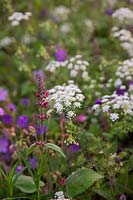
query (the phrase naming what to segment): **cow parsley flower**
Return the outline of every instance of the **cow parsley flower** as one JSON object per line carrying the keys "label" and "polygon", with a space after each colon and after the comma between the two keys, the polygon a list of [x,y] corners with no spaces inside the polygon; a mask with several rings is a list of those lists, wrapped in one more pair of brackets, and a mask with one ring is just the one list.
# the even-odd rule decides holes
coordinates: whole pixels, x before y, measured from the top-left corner
{"label": "cow parsley flower", "polygon": [[29,20],[29,19],[32,14],[31,12],[24,12],[26,13],[19,12],[15,12],[10,16],[9,15],[8,20],[11,21],[11,25],[14,26],[18,26],[19,25],[21,21],[25,21]]}
{"label": "cow parsley flower", "polygon": [[130,31],[125,29],[121,29],[121,30],[117,27],[113,27],[112,29],[112,33],[114,38],[118,38],[120,40],[122,48],[125,50],[126,50],[130,57],[133,57],[133,37]]}
{"label": "cow parsley flower", "polygon": [[71,200],[67,198],[65,198],[63,191],[59,191],[55,193],[55,197],[54,198],[58,200]]}
{"label": "cow parsley flower", "polygon": [[99,105],[100,104],[95,104],[92,108],[92,110],[96,110],[101,108],[101,111],[106,113],[110,116],[109,117],[113,122],[119,119],[121,115],[123,117],[127,115],[132,116],[133,116],[133,101],[129,95],[128,93],[124,93],[123,95],[118,95],[117,92],[114,92],[113,94],[109,96],[110,95],[106,96],[108,95],[102,97],[101,100],[102,103]]}
{"label": "cow parsley flower", "polygon": [[[61,86],[59,85],[56,86],[50,90],[49,91],[49,95],[48,100],[50,108],[51,106],[52,111],[54,110],[57,112],[55,113],[62,114],[64,111],[65,113],[67,118],[71,118],[75,116],[76,114],[75,112],[76,108],[80,108],[82,104],[85,97],[84,96],[79,88],[75,85],[73,81],[69,81],[67,86],[66,84],[65,84]],[[50,111],[51,113],[51,110]]]}
{"label": "cow parsley flower", "polygon": [[85,60],[82,59],[82,55],[77,55],[69,59],[64,61],[65,62],[61,61],[52,61],[47,65],[46,70],[51,72],[55,72],[58,68],[64,68],[70,71],[70,77],[74,78],[78,76],[79,74],[80,76],[84,81],[88,81],[89,79],[89,77],[87,69],[89,65],[89,62]]}
{"label": "cow parsley flower", "polygon": [[113,13],[112,17],[117,20],[118,23],[123,24],[123,23],[126,24],[131,24],[129,23],[133,21],[133,11],[128,8],[120,8],[118,9]]}

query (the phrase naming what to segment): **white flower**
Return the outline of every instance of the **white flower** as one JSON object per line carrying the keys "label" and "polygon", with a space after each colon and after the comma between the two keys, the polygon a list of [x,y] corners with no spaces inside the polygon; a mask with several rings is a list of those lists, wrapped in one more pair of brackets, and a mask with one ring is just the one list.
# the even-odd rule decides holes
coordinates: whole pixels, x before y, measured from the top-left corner
{"label": "white flower", "polygon": [[113,122],[117,120],[118,118],[119,120],[119,114],[117,113],[111,113],[110,116],[110,118]]}
{"label": "white flower", "polygon": [[76,70],[71,70],[70,75],[72,77],[76,77],[78,73]]}
{"label": "white flower", "polygon": [[[46,70],[51,71],[49,72],[54,72],[59,68],[63,68],[63,67],[69,70],[70,72],[70,76],[74,78],[75,78],[79,75],[81,75],[81,77],[84,81],[88,81],[89,79],[88,71],[87,70],[87,66],[89,65],[88,61],[82,60],[82,56],[81,55],[77,55],[73,57],[68,60],[64,61],[65,62],[52,61],[46,66]],[[82,76],[81,74],[82,72]]]}
{"label": "white flower", "polygon": [[76,86],[78,85],[74,85],[73,81],[69,81],[67,86],[66,84],[65,84],[61,86],[60,85],[56,86],[50,90],[49,91],[49,95],[48,99],[49,105],[51,108],[51,109],[55,110],[56,113],[60,114],[64,112],[68,118],[71,118],[75,116],[76,112],[75,108],[80,108],[83,101],[85,97],[84,96],[81,92],[81,90]]}
{"label": "white flower", "polygon": [[27,12],[23,13],[19,12],[15,12],[10,16],[9,15],[8,20],[11,21],[11,25],[14,26],[18,26],[20,23],[20,21],[25,20],[29,20],[29,17],[33,14],[31,12]]}
{"label": "white flower", "polygon": [[125,23],[123,24],[127,24],[131,22],[132,22],[133,18],[133,11],[128,8],[121,8],[117,9],[113,14],[112,17],[117,20],[120,24]]}
{"label": "white flower", "polygon": [[106,105],[102,107],[102,111],[104,112],[108,112],[110,107],[109,105]]}

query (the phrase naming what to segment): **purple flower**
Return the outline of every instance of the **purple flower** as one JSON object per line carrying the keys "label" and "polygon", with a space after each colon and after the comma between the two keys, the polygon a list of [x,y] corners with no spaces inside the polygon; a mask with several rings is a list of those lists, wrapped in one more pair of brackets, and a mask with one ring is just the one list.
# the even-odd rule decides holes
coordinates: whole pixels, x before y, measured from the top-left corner
{"label": "purple flower", "polygon": [[57,61],[62,62],[60,61],[65,61],[67,57],[67,54],[65,50],[61,49],[61,48],[58,44],[56,47],[56,52],[54,54],[57,60]]}
{"label": "purple flower", "polygon": [[12,116],[8,114],[4,114],[3,116],[2,114],[2,122],[8,125],[10,125],[13,121],[13,120]]}
{"label": "purple flower", "polygon": [[129,85],[133,85],[133,80],[129,82]]}
{"label": "purple flower", "polygon": [[39,124],[35,125],[36,133],[38,134],[42,134],[40,133],[45,134],[47,130],[47,128],[44,124],[42,127],[42,132],[41,130],[41,126],[42,125]]}
{"label": "purple flower", "polygon": [[119,200],[126,200],[126,196],[123,194],[121,194]]}
{"label": "purple flower", "polygon": [[35,157],[31,157],[33,158],[29,158],[31,159],[29,160],[31,164],[32,169],[35,169],[37,165],[37,159]]}
{"label": "purple flower", "polygon": [[28,106],[30,102],[28,98],[22,98],[21,100],[21,104],[25,106]]}
{"label": "purple flower", "polygon": [[101,99],[97,99],[95,102],[95,104],[97,104],[101,105],[102,104],[102,100]]}
{"label": "purple flower", "polygon": [[19,127],[20,128],[26,128],[28,124],[28,117],[26,115],[23,115],[19,116],[17,120],[17,124]]}
{"label": "purple flower", "polygon": [[3,108],[0,107],[0,116],[4,115],[4,113],[5,113]]}
{"label": "purple flower", "polygon": [[38,70],[33,71],[33,78],[36,82],[37,80],[37,75],[41,76],[44,80],[45,77],[44,72],[40,69]]}
{"label": "purple flower", "polygon": [[6,101],[8,95],[8,91],[6,89],[2,88],[0,88],[0,101]]}
{"label": "purple flower", "polygon": [[9,143],[8,139],[3,137],[4,138],[0,138],[0,153],[7,153],[8,151],[8,147]]}
{"label": "purple flower", "polygon": [[17,174],[23,170],[23,167],[20,165],[19,165],[16,170],[16,174]]}
{"label": "purple flower", "polygon": [[106,9],[105,12],[106,15],[111,16],[113,12],[113,10],[109,8],[110,9]]}
{"label": "purple flower", "polygon": [[75,144],[71,144],[69,148],[71,150],[75,152],[79,151],[79,145]]}
{"label": "purple flower", "polygon": [[116,94],[120,96],[120,95],[124,95],[125,91],[126,93],[126,88],[119,88],[116,90]]}
{"label": "purple flower", "polygon": [[10,103],[6,105],[6,107],[9,111],[16,112],[16,108],[15,104],[11,103]]}

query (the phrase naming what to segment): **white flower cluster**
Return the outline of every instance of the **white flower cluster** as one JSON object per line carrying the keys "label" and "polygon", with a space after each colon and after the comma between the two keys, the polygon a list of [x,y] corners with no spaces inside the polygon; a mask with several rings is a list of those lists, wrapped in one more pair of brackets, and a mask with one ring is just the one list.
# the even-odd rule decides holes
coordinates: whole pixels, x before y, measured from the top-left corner
{"label": "white flower cluster", "polygon": [[12,37],[7,37],[9,36],[5,37],[4,38],[0,40],[0,48],[2,48],[8,46],[14,42],[15,42],[15,39]]}
{"label": "white flower cluster", "polygon": [[36,38],[29,34],[25,34],[22,38],[22,42],[27,45],[37,40],[36,39]]}
{"label": "white flower cluster", "polygon": [[123,79],[124,80],[128,81],[128,82],[133,80],[133,58],[126,60],[123,62],[121,64],[118,68],[116,72],[116,76],[119,78],[115,81],[118,81],[118,79],[121,80],[121,83]]}
{"label": "white flower cluster", "polygon": [[95,104],[92,108],[92,110],[99,110],[99,109],[103,111],[101,112],[108,113],[109,117],[112,121],[115,121],[121,117],[119,116],[128,115],[133,116],[133,101],[126,92],[124,95],[120,95],[120,96],[115,93],[114,94],[109,96],[110,95],[103,96],[102,98],[100,106],[99,104]]}
{"label": "white flower cluster", "polygon": [[55,110],[57,112],[55,113],[62,114],[64,111],[65,113],[67,118],[69,118],[69,119],[75,116],[76,114],[75,112],[76,108],[80,108],[83,101],[85,97],[84,96],[79,88],[75,85],[73,81],[68,81],[68,85],[65,84],[61,86],[59,85],[58,85],[53,88],[49,90],[49,95],[48,99],[49,105],[51,108],[52,109],[48,111],[48,114]]}
{"label": "white flower cluster", "polygon": [[11,21],[11,25],[14,26],[18,26],[22,20],[26,20],[25,21],[29,20],[29,17],[33,14],[30,12],[24,12],[26,13],[19,12],[15,12],[10,16],[9,15],[8,20]]}
{"label": "white flower cluster", "polygon": [[113,27],[112,29],[113,37],[118,38],[119,38],[119,39],[121,43],[122,48],[127,51],[130,57],[133,57],[133,37],[130,31],[129,31],[125,29],[121,29],[121,30],[117,27]]}
{"label": "white flower cluster", "polygon": [[60,32],[64,34],[64,35],[70,33],[71,31],[71,23],[67,22],[63,22],[65,23],[61,24],[59,30],[60,28]]}
{"label": "white flower cluster", "polygon": [[54,10],[52,10],[52,14],[55,19],[59,21],[63,21],[67,20],[68,16],[70,13],[70,9],[64,6],[65,5],[61,5],[57,7],[56,6]]}
{"label": "white flower cluster", "polygon": [[118,23],[122,24],[125,23],[123,24],[128,24],[133,23],[133,11],[128,8],[121,8],[117,9],[113,14],[112,17],[117,20]]}
{"label": "white flower cluster", "polygon": [[67,198],[65,198],[63,191],[59,191],[55,193],[55,197],[54,198],[58,200],[71,200]]}
{"label": "white flower cluster", "polygon": [[89,79],[88,71],[87,70],[88,65],[89,67],[89,62],[87,61],[82,60],[82,55],[77,55],[73,57],[68,60],[64,61],[65,62],[52,61],[47,65],[46,70],[50,71],[51,72],[55,72],[57,68],[64,67],[68,69],[69,71],[70,69],[70,76],[73,78],[75,78],[78,74],[81,75],[81,76],[84,81],[88,81]]}

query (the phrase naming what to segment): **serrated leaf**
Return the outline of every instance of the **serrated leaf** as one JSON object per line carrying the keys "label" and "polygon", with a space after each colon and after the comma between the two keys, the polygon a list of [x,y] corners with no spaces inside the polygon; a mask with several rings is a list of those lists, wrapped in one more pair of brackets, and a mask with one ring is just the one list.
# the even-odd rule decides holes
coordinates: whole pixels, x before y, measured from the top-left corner
{"label": "serrated leaf", "polygon": [[92,186],[92,184],[102,178],[103,178],[103,176],[94,171],[90,169],[84,168],[80,168],[82,169],[79,169],[67,178],[66,184],[66,188],[67,194],[69,197],[73,197],[77,196],[77,195],[82,193]]}
{"label": "serrated leaf", "polygon": [[[36,187],[33,179],[31,176],[20,175],[17,179],[15,184],[16,188],[17,188],[21,191],[25,193],[34,193],[36,191]],[[41,180],[40,183],[40,187],[43,187],[45,185]]]}
{"label": "serrated leaf", "polygon": [[26,156],[28,156],[33,152],[35,148],[35,144],[31,144],[33,145],[29,145],[31,146],[27,148],[26,151]]}
{"label": "serrated leaf", "polygon": [[45,146],[46,149],[51,149],[55,151],[56,152],[57,152],[65,158],[65,155],[60,147],[56,145],[51,143],[47,143]]}

